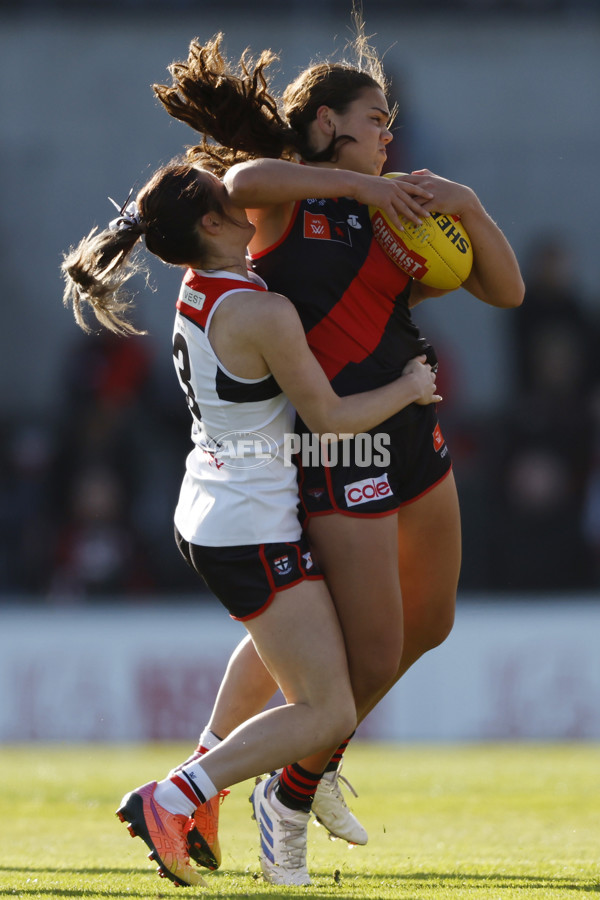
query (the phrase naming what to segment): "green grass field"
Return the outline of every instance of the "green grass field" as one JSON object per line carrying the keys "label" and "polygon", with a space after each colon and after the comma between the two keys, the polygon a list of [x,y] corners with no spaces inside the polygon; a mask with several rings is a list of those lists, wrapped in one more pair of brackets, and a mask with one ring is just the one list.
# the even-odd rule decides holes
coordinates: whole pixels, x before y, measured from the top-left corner
{"label": "green grass field", "polygon": [[113,813],[124,792],[160,775],[188,754],[188,746],[81,746],[33,745],[0,747],[1,778],[0,807],[2,843],[0,854],[0,896],[29,899],[125,897],[143,900],[174,896],[277,898],[298,894],[320,898],[432,898],[436,900],[472,898],[555,900],[600,893],[600,746],[588,744],[551,745],[535,744],[420,746],[355,744],[348,753],[344,772],[361,795],[350,804],[370,833],[367,847],[349,849],[345,843],[328,841],[324,828],[309,826],[309,868],[313,877],[313,887],[281,888],[268,885],[259,878],[257,827],[250,817],[250,783],[236,786],[223,804],[221,816],[222,870],[207,875],[208,887],[181,889],[157,876],[141,839],[132,839]]}

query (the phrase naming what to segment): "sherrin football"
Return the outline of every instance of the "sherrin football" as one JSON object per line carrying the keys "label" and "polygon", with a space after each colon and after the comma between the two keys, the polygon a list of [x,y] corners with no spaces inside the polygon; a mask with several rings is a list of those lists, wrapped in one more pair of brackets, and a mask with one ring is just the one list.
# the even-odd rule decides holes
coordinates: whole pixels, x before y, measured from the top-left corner
{"label": "sherrin football", "polygon": [[[460,287],[471,271],[473,259],[471,241],[458,216],[433,212],[418,226],[404,217],[400,217],[405,230],[400,232],[394,227],[385,213],[374,207],[368,206],[375,238],[385,252],[396,265],[413,278],[431,287],[444,290],[452,290]],[[384,177],[395,178],[403,173],[387,173]]]}

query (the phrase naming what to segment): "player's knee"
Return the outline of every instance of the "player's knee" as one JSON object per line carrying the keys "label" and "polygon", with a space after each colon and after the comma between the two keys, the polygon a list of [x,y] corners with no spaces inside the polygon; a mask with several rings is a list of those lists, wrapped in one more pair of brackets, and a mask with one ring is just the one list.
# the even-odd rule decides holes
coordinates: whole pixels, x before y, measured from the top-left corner
{"label": "player's knee", "polygon": [[443,643],[452,631],[455,615],[455,602],[446,602],[431,607],[429,614],[416,619],[411,619],[407,624],[406,630],[405,653],[402,662],[404,668],[418,659],[424,654]]}
{"label": "player's knee", "polygon": [[424,648],[423,653],[442,644],[450,634],[454,625],[455,615],[455,608],[454,603],[447,603],[437,610],[436,614],[432,616],[425,622],[422,631],[422,641]]}
{"label": "player's knee", "polygon": [[353,684],[355,688],[355,697],[359,708],[381,694],[381,692],[387,689],[395,682],[400,664],[402,651],[402,647],[398,646],[376,654],[372,654],[369,658],[362,661],[360,666],[356,668],[353,677]]}
{"label": "player's knee", "polygon": [[328,733],[327,746],[335,746],[341,744],[349,735],[353,733],[357,726],[357,718],[356,707],[351,697],[349,702],[345,703],[341,709],[338,705],[332,719],[328,720],[327,726]]}
{"label": "player's knee", "polygon": [[445,614],[437,618],[431,633],[431,648],[437,647],[445,641],[450,634],[453,628],[455,619],[455,613],[454,606],[445,610]]}
{"label": "player's knee", "polygon": [[331,697],[328,702],[322,705],[319,710],[320,721],[317,727],[320,741],[324,741],[324,746],[336,746],[346,739],[355,729],[357,724],[357,718],[356,705],[349,684],[346,690],[338,690]]}

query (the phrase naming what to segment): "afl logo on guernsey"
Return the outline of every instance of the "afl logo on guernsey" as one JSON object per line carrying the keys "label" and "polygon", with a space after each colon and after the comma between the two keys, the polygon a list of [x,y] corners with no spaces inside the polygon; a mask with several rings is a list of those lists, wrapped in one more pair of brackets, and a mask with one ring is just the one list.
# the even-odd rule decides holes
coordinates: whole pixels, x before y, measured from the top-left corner
{"label": "afl logo on guernsey", "polygon": [[352,246],[348,224],[347,222],[337,222],[320,213],[314,213],[304,210],[304,228],[303,230],[304,238],[339,242]]}

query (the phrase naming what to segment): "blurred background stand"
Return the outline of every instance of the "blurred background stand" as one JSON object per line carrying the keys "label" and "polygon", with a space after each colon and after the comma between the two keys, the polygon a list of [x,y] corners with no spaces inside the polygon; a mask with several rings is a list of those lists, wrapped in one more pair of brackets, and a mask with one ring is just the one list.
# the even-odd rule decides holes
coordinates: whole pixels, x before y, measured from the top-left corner
{"label": "blurred background stand", "polygon": [[[0,603],[27,597],[40,604],[100,602],[118,594],[143,603],[174,593],[191,600],[201,595],[201,585],[177,554],[172,535],[172,515],[189,446],[190,420],[173,371],[170,343],[180,272],[152,262],[151,291],[139,280],[138,321],[150,336],[132,339],[80,334],[61,302],[60,256],[95,224],[105,226],[113,212],[106,195],[120,197],[196,139],[191,129],[168,118],[153,96],[151,83],[168,81],[167,64],[185,56],[190,39],[225,31],[226,53],[235,59],[247,45],[256,53],[268,45],[281,54],[273,75],[279,90],[309,62],[336,52],[341,59],[350,35],[350,0],[292,3],[229,3],[226,21],[219,4],[179,0],[16,1],[0,4],[1,143],[0,276],[4,301],[0,364]],[[600,426],[597,217],[600,196],[597,163],[600,152],[600,8],[596,0],[466,0],[415,4],[397,0],[364,0],[365,27],[383,57],[399,107],[387,168],[390,172],[425,167],[473,187],[516,249],[527,281],[524,307],[510,312],[491,309],[462,291],[417,307],[414,317],[440,357],[441,425],[452,452],[463,512],[464,550],[461,597],[529,592],[540,597],[583,590],[595,602],[600,588]]]}

